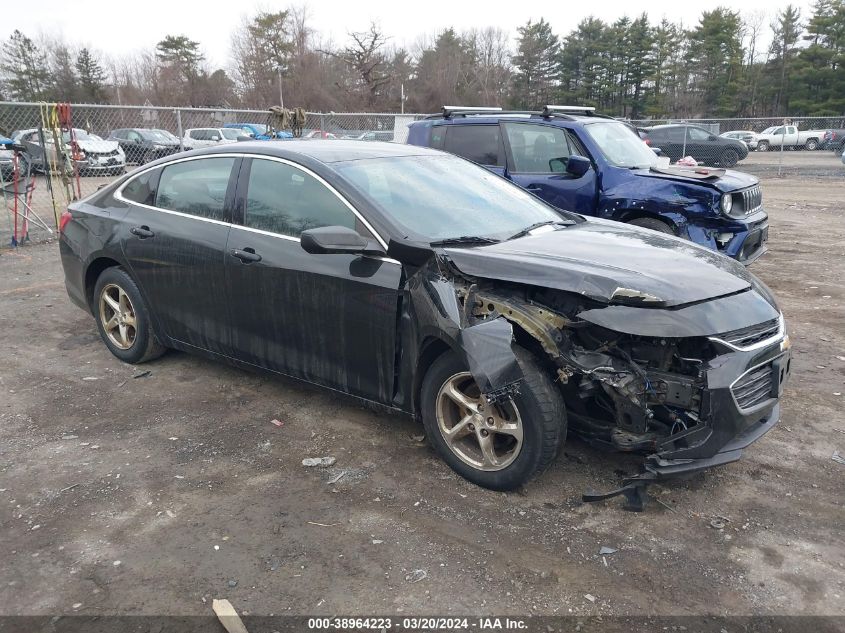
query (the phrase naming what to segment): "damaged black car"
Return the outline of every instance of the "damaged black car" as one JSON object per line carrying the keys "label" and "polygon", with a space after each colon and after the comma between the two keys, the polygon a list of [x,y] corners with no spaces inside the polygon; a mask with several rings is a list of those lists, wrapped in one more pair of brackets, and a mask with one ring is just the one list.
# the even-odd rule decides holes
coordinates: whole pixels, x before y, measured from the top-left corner
{"label": "damaged black car", "polygon": [[141,363],[174,348],[307,381],[423,421],[429,441],[451,468],[477,485],[500,490],[516,488],[554,462],[569,432],[608,449],[643,454],[643,469],[634,484],[731,462],[779,421],[779,398],[789,373],[790,347],[783,317],[769,289],[739,263],[685,240],[645,229],[559,211],[502,178],[459,157],[424,148],[383,143],[301,141],[246,143],[194,151],[153,162],[70,207],[61,219],[61,252],[69,298],[93,316],[106,347],[124,362]]}

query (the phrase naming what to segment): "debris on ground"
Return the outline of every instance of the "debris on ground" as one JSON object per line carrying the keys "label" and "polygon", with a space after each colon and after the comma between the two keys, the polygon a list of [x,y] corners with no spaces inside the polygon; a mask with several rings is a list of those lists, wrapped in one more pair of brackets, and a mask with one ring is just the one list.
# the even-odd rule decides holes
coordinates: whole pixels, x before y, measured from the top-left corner
{"label": "debris on ground", "polygon": [[714,528],[715,529],[720,530],[724,529],[725,525],[725,522],[720,519],[722,518],[715,518],[710,521],[710,527]]}
{"label": "debris on ground", "polygon": [[415,583],[419,582],[423,580],[427,577],[427,572],[422,569],[416,569],[410,573],[405,576],[405,580],[410,583]]}
{"label": "debris on ground", "polygon": [[330,456],[325,457],[315,458],[306,458],[302,460],[302,465],[308,467],[329,467],[335,464],[337,458]]}
{"label": "debris on ground", "polygon": [[411,435],[411,439],[416,442],[424,442],[425,440],[425,436],[424,434],[421,434],[417,435]]}
{"label": "debris on ground", "polygon": [[152,374],[151,370],[146,370],[132,376],[133,379],[136,379],[146,377]]}
{"label": "debris on ground", "polygon": [[238,581],[234,579],[230,579],[227,583],[228,587],[233,588],[237,587],[238,585]]}
{"label": "debris on ground", "polygon": [[585,594],[584,597],[585,598],[592,603],[596,601],[596,597],[591,594]]}
{"label": "debris on ground", "polygon": [[284,423],[281,421],[277,419],[273,419],[270,423],[278,427],[282,427]]}
{"label": "debris on ground", "polygon": [[61,437],[62,440],[69,440],[78,439],[78,435],[72,434],[66,434]]}
{"label": "debris on ground", "polygon": [[229,601],[225,599],[219,600],[215,598],[212,602],[212,608],[222,625],[228,633],[249,633],[241,620],[236,611]]}
{"label": "debris on ground", "polygon": [[831,457],[832,460],[840,464],[845,465],[845,457],[842,456],[838,451],[834,451],[833,455]]}
{"label": "debris on ground", "polygon": [[606,546],[602,546],[599,552],[600,555],[607,555],[616,553],[619,549]]}
{"label": "debris on ground", "polygon": [[98,377],[90,376],[85,376],[87,377],[83,377],[83,381],[94,381],[98,380]]}
{"label": "debris on ground", "polygon": [[346,470],[342,471],[337,475],[328,481],[327,484],[332,485],[336,483],[347,474]]}

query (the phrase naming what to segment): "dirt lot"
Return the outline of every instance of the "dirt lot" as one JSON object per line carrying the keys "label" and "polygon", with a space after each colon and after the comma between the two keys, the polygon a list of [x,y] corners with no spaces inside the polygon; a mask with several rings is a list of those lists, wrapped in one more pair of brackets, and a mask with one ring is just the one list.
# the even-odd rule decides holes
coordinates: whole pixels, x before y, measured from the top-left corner
{"label": "dirt lot", "polygon": [[[771,216],[771,252],[752,267],[779,295],[794,341],[793,377],[785,392],[782,423],[747,451],[744,461],[653,491],[659,500],[641,514],[624,513],[618,500],[587,506],[578,500],[585,489],[609,489],[637,467],[634,459],[602,454],[572,439],[552,470],[516,494],[495,493],[473,487],[449,471],[416,436],[422,431],[412,422],[363,410],[339,397],[289,381],[251,374],[176,352],[137,369],[117,362],[99,341],[92,318],[68,303],[55,243],[0,251],[0,331],[4,336],[0,382],[0,549],[3,553],[0,614],[209,614],[211,597],[227,597],[239,610],[254,614],[578,614],[582,615],[795,614],[845,615],[845,466],[830,459],[834,449],[845,455],[845,189],[840,178],[764,178],[765,201]],[[304,456],[337,456],[335,468],[303,468]],[[599,556],[602,545],[618,549],[613,555]],[[724,529],[710,527],[715,517],[723,517]]]}

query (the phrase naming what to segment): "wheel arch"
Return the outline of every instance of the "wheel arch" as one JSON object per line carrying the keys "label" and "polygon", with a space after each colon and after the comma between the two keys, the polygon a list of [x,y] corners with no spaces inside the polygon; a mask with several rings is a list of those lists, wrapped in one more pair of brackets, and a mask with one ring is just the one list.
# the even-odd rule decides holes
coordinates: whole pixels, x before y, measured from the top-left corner
{"label": "wheel arch", "polygon": [[412,398],[412,410],[415,417],[419,418],[420,414],[420,402],[423,379],[433,363],[441,356],[449,351],[453,351],[453,347],[443,339],[431,336],[423,340],[420,346],[414,376]]}
{"label": "wheel arch", "polygon": [[85,297],[88,305],[92,312],[94,308],[94,290],[97,280],[104,271],[109,268],[123,266],[120,262],[109,256],[98,256],[87,265],[84,276],[84,283]]}
{"label": "wheel arch", "polygon": [[663,222],[672,228],[676,235],[679,234],[679,227],[675,220],[667,215],[653,212],[648,210],[640,209],[624,209],[619,211],[614,219],[621,222],[628,223],[635,219],[646,218],[651,218]]}

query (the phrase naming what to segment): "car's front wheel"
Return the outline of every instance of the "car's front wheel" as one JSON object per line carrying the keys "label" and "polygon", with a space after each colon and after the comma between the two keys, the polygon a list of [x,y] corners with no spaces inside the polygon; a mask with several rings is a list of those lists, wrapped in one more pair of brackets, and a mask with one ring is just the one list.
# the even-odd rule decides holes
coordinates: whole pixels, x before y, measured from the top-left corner
{"label": "car's front wheel", "polygon": [[111,267],[102,272],[97,281],[94,291],[94,311],[100,336],[111,352],[122,361],[129,363],[141,363],[161,356],[166,350],[157,340],[153,331],[149,311],[134,280],[120,267]]}
{"label": "car's front wheel", "polygon": [[757,147],[757,151],[764,152],[768,151],[770,147],[770,145],[768,141],[759,141]]}
{"label": "car's front wheel", "polygon": [[495,490],[513,490],[553,463],[565,438],[567,426],[563,398],[551,378],[528,351],[516,347],[515,353],[524,377],[517,392],[505,401],[488,403],[458,354],[450,351],[437,359],[428,370],[422,385],[421,402],[423,422],[430,442],[438,453],[453,470],[476,485]]}

